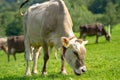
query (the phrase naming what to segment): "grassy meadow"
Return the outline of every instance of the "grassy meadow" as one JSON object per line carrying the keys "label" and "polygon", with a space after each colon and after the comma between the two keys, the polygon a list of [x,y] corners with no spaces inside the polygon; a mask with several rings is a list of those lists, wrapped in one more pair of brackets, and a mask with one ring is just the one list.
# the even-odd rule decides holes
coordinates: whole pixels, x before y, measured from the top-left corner
{"label": "grassy meadow", "polygon": [[[79,76],[76,76],[72,70],[66,62],[65,66],[66,64],[66,69],[68,74],[67,75],[63,75],[59,73],[60,71],[61,64],[60,57],[60,52],[58,55],[58,59],[57,61],[54,57],[54,53],[55,51],[54,49],[51,55],[50,53],[50,58],[48,62],[47,67],[48,74],[45,76],[41,75],[41,72],[43,64],[43,55],[42,51],[39,59],[38,62],[38,69],[39,73],[37,75],[33,75],[29,77],[24,76],[25,71],[25,67],[26,63],[25,62],[24,55],[23,53],[15,55],[17,56],[17,61],[14,61],[13,56],[10,57],[10,61],[8,64],[7,59],[7,55],[2,51],[0,51],[0,80],[120,80],[120,25],[118,25],[113,28],[112,37],[112,38],[111,42],[107,42],[104,37],[104,36],[99,38],[99,43],[97,44],[95,44],[95,37],[87,37],[88,43],[86,46],[87,52],[85,58],[85,63],[87,68],[87,72],[86,73]],[[76,33],[77,36],[79,36],[79,33]],[[31,63],[31,68],[32,66],[32,61]]]}

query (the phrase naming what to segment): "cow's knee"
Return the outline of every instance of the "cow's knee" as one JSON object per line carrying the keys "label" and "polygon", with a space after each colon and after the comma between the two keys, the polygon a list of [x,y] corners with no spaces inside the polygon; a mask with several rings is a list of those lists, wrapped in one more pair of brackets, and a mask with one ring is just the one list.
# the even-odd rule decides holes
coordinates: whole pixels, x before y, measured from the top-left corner
{"label": "cow's knee", "polygon": [[49,59],[49,55],[44,55],[44,60],[48,60]]}

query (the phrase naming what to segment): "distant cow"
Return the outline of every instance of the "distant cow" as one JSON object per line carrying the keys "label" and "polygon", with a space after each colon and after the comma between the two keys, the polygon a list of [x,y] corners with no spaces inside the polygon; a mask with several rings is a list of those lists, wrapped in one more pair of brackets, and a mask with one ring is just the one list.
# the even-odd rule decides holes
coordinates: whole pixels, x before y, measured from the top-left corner
{"label": "distant cow", "polygon": [[82,25],[80,27],[80,38],[83,38],[85,41],[85,37],[88,36],[95,36],[96,34],[96,43],[98,43],[98,37],[104,35],[106,39],[106,40],[110,41],[111,38],[110,33],[109,31],[109,33],[107,32],[106,31],[103,25],[104,24],[98,23],[94,24]]}
{"label": "distant cow", "polygon": [[[0,50],[3,50],[8,56],[8,63],[10,60],[10,55],[13,55],[14,56],[14,60],[16,60],[16,53],[20,53],[24,52],[25,48],[24,50],[24,36],[23,35],[21,36],[13,36],[2,38],[0,38]],[[33,56],[31,55],[30,55],[30,59],[31,61]],[[31,47],[33,53],[34,50],[35,49]]]}
{"label": "distant cow", "polygon": [[8,53],[7,52],[8,56],[8,61],[10,61],[10,55],[13,55],[14,56],[14,60],[16,60],[16,53],[20,53],[24,52],[25,48],[24,50],[24,36],[10,36],[12,37],[8,37],[7,39]]}
{"label": "distant cow", "polygon": [[[24,29],[25,43],[25,47],[26,65],[26,75],[31,75],[31,73],[29,64],[29,56],[31,52],[31,46],[34,47],[35,51],[33,53],[34,57],[33,60],[34,60],[33,64],[32,73],[36,74],[38,73],[37,68],[37,60],[40,46],[41,48],[42,46],[44,53],[44,63],[43,67],[42,72],[43,75],[47,74],[46,65],[49,58],[48,48],[51,47],[51,50],[53,46],[57,49],[62,47],[63,51],[63,52],[61,55],[61,60],[62,64],[61,69],[61,73],[66,74],[66,70],[64,65],[64,61],[66,58],[66,60],[71,67],[75,73],[75,74],[79,75],[87,71],[84,63],[84,56],[86,52],[86,48],[84,46],[86,43],[86,41],[83,41],[76,38],[73,32],[72,27],[73,26],[71,18],[67,8],[63,0],[51,0],[40,4],[36,4],[29,7],[25,14],[21,14],[24,15]],[[20,13],[22,13],[21,10],[22,6],[27,2],[30,0],[26,0],[20,7]]]}

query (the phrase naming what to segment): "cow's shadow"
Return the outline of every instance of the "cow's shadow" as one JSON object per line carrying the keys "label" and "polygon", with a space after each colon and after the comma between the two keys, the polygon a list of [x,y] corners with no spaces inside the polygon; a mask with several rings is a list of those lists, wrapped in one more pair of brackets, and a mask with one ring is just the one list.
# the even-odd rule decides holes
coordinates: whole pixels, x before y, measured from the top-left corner
{"label": "cow's shadow", "polygon": [[0,80],[55,80],[53,79],[58,80],[61,79],[59,78],[66,79],[70,77],[72,76],[70,75],[64,75],[60,73],[51,73],[53,74],[50,73],[46,75],[45,76],[41,74],[28,76],[24,76],[24,75],[20,77],[16,76],[10,76],[2,78],[0,78]]}
{"label": "cow's shadow", "polygon": [[89,44],[89,42],[85,45],[97,45],[101,44],[112,43],[110,42],[104,41],[102,42],[97,42],[99,43],[91,42]]}

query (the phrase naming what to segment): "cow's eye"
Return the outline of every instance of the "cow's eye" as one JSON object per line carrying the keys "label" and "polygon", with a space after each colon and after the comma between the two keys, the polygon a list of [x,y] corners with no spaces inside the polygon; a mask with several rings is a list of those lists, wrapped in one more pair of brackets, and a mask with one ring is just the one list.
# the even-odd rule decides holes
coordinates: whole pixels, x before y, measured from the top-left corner
{"label": "cow's eye", "polygon": [[73,51],[74,55],[76,55],[78,58],[78,52],[77,51]]}

